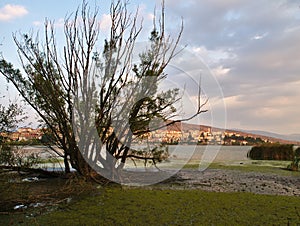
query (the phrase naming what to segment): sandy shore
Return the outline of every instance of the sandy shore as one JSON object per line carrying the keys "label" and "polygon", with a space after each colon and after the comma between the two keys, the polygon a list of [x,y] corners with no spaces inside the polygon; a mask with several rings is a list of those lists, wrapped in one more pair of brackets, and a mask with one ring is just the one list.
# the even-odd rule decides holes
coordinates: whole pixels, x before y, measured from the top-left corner
{"label": "sandy shore", "polygon": [[284,176],[273,174],[269,174],[254,172],[243,172],[234,170],[214,169],[208,169],[202,172],[192,169],[185,169],[180,171],[177,175],[180,179],[175,182],[190,189],[199,189],[207,191],[226,192],[249,192],[259,194],[285,195],[292,196],[300,196],[300,178],[296,176]]}

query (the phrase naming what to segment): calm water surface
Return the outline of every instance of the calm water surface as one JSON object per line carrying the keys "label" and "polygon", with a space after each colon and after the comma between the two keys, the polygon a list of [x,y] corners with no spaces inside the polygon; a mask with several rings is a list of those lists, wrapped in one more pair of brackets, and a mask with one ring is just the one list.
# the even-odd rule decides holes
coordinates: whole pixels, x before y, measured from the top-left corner
{"label": "calm water surface", "polygon": [[214,158],[214,162],[223,162],[232,161],[247,160],[247,154],[248,152],[251,148],[251,146],[196,146],[182,145],[178,145],[176,146],[169,146],[169,152],[171,156],[171,159],[176,159],[189,158],[192,160],[200,160],[202,159],[204,155],[208,155],[213,152]]}
{"label": "calm water surface", "polygon": [[[230,163],[247,160],[247,154],[251,147],[252,146],[222,146],[210,145],[206,146],[180,145],[170,145],[169,150],[170,157],[168,162],[159,163],[158,165],[160,169],[166,168],[164,169],[175,168],[181,168],[188,163],[195,164],[199,164],[199,168],[205,168],[211,163]],[[134,166],[132,162],[128,161],[126,168],[133,168]],[[138,164],[137,165],[142,168],[143,164]]]}
{"label": "calm water surface", "polygon": [[[170,145],[169,148],[169,153],[170,155],[169,162],[165,162],[158,165],[167,168],[171,166],[176,166],[184,165],[189,162],[195,163],[208,162],[208,163],[215,162],[222,163],[239,161],[243,161],[247,160],[247,153],[251,148],[251,146],[222,146],[210,145],[206,146],[186,145]],[[44,158],[48,158],[53,154],[47,147],[39,146],[32,147],[28,146],[26,151],[37,152],[41,153],[40,157]],[[48,164],[43,164],[43,168],[54,168],[62,169],[63,166],[61,164],[57,164],[47,163]],[[134,166],[133,162],[128,161],[126,167],[130,168]],[[137,165],[143,166],[142,163]]]}

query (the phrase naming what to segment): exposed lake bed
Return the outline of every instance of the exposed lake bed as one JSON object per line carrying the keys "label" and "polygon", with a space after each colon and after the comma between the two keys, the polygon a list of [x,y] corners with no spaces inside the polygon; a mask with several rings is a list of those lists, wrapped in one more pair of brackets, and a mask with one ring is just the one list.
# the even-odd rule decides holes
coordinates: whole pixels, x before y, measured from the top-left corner
{"label": "exposed lake bed", "polygon": [[205,191],[224,192],[248,192],[258,194],[279,195],[300,196],[300,178],[295,176],[287,176],[279,175],[271,173],[249,172],[241,171],[237,170],[215,169],[208,169],[202,172],[198,172],[192,169],[185,169],[178,172],[178,176],[184,180],[179,180],[176,183],[181,185],[185,187],[185,189],[200,189]]}
{"label": "exposed lake bed", "polygon": [[[176,145],[169,148],[170,157],[168,161],[157,164],[157,166],[144,167],[143,162],[128,162],[125,168],[124,174],[125,181],[122,185],[138,186],[153,185],[161,183],[168,186],[169,184],[173,186],[175,184],[179,187],[186,189],[199,189],[207,191],[226,192],[249,192],[259,194],[300,196],[300,172],[292,172],[287,170],[287,165],[291,162],[287,161],[255,160],[247,159],[247,154],[252,146],[198,146]],[[37,167],[51,171],[63,170],[63,161],[58,159],[58,161],[41,163]],[[44,147],[27,147],[25,150],[36,153],[40,152],[45,160],[53,157],[53,152]],[[138,178],[137,180],[133,179],[129,182],[128,178]],[[210,156],[211,150],[213,150],[212,156]],[[211,160],[208,163],[207,159]]]}

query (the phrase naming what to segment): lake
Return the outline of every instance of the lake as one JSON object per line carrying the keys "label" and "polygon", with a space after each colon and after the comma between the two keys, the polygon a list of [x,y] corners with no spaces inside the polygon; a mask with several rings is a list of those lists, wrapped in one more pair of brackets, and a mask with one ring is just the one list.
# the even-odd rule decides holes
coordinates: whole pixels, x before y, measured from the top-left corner
{"label": "lake", "polygon": [[207,155],[211,154],[214,158],[214,162],[221,162],[247,160],[247,155],[248,151],[253,147],[251,146],[222,146],[212,145],[204,146],[200,145],[196,146],[183,145],[180,145],[176,146],[169,146],[169,150],[171,157],[172,158],[176,158],[180,159],[184,158],[189,158],[193,161],[194,160],[200,160]]}
{"label": "lake", "polygon": [[[206,165],[213,162],[216,163],[226,163],[230,162],[243,161],[247,160],[247,153],[251,148],[251,146],[225,146],[209,145],[205,146],[201,145],[169,145],[169,151],[170,157],[168,162],[157,164],[162,168],[182,168],[186,163],[199,164]],[[34,153],[41,153],[40,157],[45,159],[50,157],[52,152],[47,147],[39,146],[26,146],[24,151]],[[61,169],[61,164],[45,163],[41,167],[50,169],[57,168]],[[125,168],[131,168],[135,167],[134,162],[128,161]],[[144,166],[141,162],[137,166]]]}
{"label": "lake", "polygon": [[[253,147],[251,146],[227,146],[209,145],[205,146],[201,145],[170,145],[169,148],[169,155],[170,153],[169,161],[157,164],[160,169],[170,169],[174,168],[178,169],[184,167],[187,163],[192,164],[199,164],[199,169],[203,169],[207,168],[210,163],[229,163],[247,160],[247,155],[248,151]],[[128,161],[125,168],[133,169],[136,166],[132,162]],[[139,168],[143,167],[143,162],[136,162]]]}

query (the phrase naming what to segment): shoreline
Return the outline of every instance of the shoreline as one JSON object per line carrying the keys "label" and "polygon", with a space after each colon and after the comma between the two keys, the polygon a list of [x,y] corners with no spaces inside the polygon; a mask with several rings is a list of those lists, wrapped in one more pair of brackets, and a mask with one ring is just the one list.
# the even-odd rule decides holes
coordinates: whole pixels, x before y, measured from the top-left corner
{"label": "shoreline", "polygon": [[209,168],[202,172],[194,169],[183,169],[179,171],[176,175],[176,179],[166,183],[166,185],[170,185],[175,184],[181,186],[185,189],[189,189],[193,190],[197,189],[205,191],[216,192],[223,192],[227,193],[236,192],[247,192],[255,194],[271,195],[275,195],[294,196],[300,197],[300,178],[297,176],[286,176],[270,173],[252,172],[244,172],[239,170],[223,169],[211,169]]}

